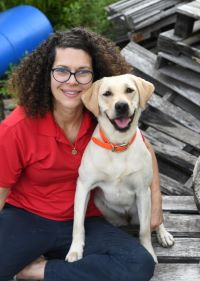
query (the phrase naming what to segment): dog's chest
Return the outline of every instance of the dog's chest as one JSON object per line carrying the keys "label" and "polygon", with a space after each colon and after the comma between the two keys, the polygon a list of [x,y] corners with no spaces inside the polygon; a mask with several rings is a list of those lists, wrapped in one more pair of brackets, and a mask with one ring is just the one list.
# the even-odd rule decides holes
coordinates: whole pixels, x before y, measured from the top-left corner
{"label": "dog's chest", "polygon": [[104,200],[105,200],[111,204],[116,204],[121,206],[125,206],[129,207],[133,202],[133,201],[135,198],[136,190],[134,186],[129,182],[127,177],[126,180],[121,180],[121,178],[117,178],[109,181],[104,181],[99,184],[100,189],[103,191],[102,195],[103,193]]}
{"label": "dog's chest", "polygon": [[99,155],[98,161],[94,162],[98,172],[98,185],[103,192],[98,195],[103,196],[104,203],[106,200],[110,204],[117,205],[122,207],[128,209],[132,206],[135,201],[135,196],[145,188],[148,188],[151,180],[152,174],[151,158],[149,154],[150,153],[146,153],[146,146],[145,149],[140,151],[142,153],[135,153],[131,148],[126,152],[115,154],[117,153],[110,153],[102,152],[101,156]]}

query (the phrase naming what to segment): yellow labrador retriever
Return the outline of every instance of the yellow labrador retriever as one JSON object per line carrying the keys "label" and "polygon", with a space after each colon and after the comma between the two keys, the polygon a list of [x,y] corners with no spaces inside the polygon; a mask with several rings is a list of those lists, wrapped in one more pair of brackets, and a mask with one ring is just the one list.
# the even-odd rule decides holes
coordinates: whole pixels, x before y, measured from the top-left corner
{"label": "yellow labrador retriever", "polygon": [[[90,191],[98,186],[95,199],[95,203],[107,220],[116,226],[127,225],[127,215],[131,218],[132,223],[137,209],[140,226],[140,231],[139,235],[141,243],[151,254],[157,263],[157,259],[152,246],[151,239],[150,221],[151,207],[151,193],[150,186],[152,179],[152,161],[151,156],[145,144],[141,133],[137,126],[141,111],[145,106],[147,101],[154,91],[154,86],[150,83],[140,78],[130,74],[120,75],[121,76],[106,77],[93,83],[92,87],[82,96],[83,101],[85,105],[90,111],[94,113],[98,120],[98,124],[83,156],[80,168],[75,199],[75,210],[73,232],[73,240],[69,251],[65,259],[72,262],[82,258],[85,238],[84,225],[84,219],[90,192]],[[157,236],[161,246],[168,247],[174,244],[173,236],[167,232],[162,223],[157,230]]]}

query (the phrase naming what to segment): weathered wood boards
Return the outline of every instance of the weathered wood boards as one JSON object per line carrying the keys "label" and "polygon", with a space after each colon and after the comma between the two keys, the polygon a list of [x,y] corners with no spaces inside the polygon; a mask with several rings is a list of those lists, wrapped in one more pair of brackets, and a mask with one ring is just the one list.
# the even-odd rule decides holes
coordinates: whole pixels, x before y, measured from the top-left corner
{"label": "weathered wood boards", "polygon": [[163,27],[170,26],[174,26],[176,19],[176,6],[182,2],[181,0],[170,0],[166,1],[162,0],[134,0],[124,1],[124,0],[107,6],[106,8],[108,15],[108,19],[113,22],[116,30],[118,41],[128,40],[130,38],[136,42],[140,42],[151,37],[153,33],[159,32]]}
{"label": "weathered wood boards", "polygon": [[[194,165],[200,152],[200,101],[200,92],[191,86],[166,76],[159,72],[156,68],[156,55],[133,42],[131,42],[122,50],[122,54],[133,67],[136,74],[145,78],[153,82],[155,86],[155,93],[150,100],[148,108],[143,112],[140,121],[140,128],[144,131],[144,135],[148,138],[153,145],[158,158],[159,165],[161,176],[161,189],[164,194],[188,195],[192,194],[191,181]],[[186,104],[190,103],[189,108],[184,108],[182,101]]]}
{"label": "weathered wood boards", "polygon": [[[197,206],[195,205],[194,198],[191,194],[191,196],[167,196],[163,195],[163,210],[166,212],[172,212],[179,213],[184,214],[182,213],[193,214],[197,214]],[[189,227],[188,230],[189,231],[190,231]],[[200,232],[200,228],[198,231]]]}
{"label": "weathered wood boards", "polygon": [[165,225],[168,230],[174,235],[175,239],[175,245],[171,248],[167,249],[159,246],[154,237],[153,240],[153,245],[156,253],[158,257],[159,262],[156,266],[154,277],[150,280],[155,281],[169,281],[173,280],[178,281],[188,281],[199,280],[200,276],[200,263],[199,265],[200,257],[200,217],[198,214],[196,205],[195,205],[193,196],[163,196],[163,208],[165,212]]}
{"label": "weathered wood boards", "polygon": [[199,35],[200,23],[198,22],[197,22],[194,27],[194,32],[188,37],[184,39],[175,35],[174,33],[174,29],[171,29],[165,32],[160,33],[158,39],[157,44],[159,52],[160,51],[172,54],[172,55],[177,56],[182,54],[186,56],[191,57],[194,61],[196,58],[197,62],[199,57],[200,59],[200,40]]}
{"label": "weathered wood boards", "polygon": [[192,33],[195,20],[196,20],[200,19],[200,2],[198,1],[193,1],[190,3],[184,4],[177,8],[177,16],[175,28],[175,35],[179,36],[183,38],[187,37]]}
{"label": "weathered wood boards", "polygon": [[193,1],[184,5],[180,5],[177,9],[177,18],[176,22],[175,29],[164,33],[161,33],[158,38],[158,54],[156,64],[156,68],[163,74],[167,76],[175,79],[199,90],[200,90],[200,83],[199,79],[200,71],[200,21],[195,21],[196,19],[200,19],[200,1]]}
{"label": "weathered wood boards", "polygon": [[159,264],[156,266],[155,273],[154,277],[150,280],[153,281],[170,281],[174,280],[181,281],[199,281],[200,271],[200,265],[199,263],[195,264],[190,264],[186,263],[180,264],[165,263],[163,264]]}
{"label": "weathered wood boards", "polygon": [[[200,102],[200,97],[199,90],[175,79],[161,74],[155,67],[157,56],[151,52],[139,45],[133,42],[131,42],[122,50],[122,54],[126,59],[134,68],[135,71],[143,75],[154,82],[158,89],[162,87],[163,93],[165,87],[165,92],[170,91],[170,90],[181,96],[183,98],[187,99],[187,101],[192,103],[194,108],[189,112],[200,120],[200,114],[199,110]],[[176,98],[175,96],[174,94],[174,98]]]}
{"label": "weathered wood boards", "polygon": [[[156,236],[152,233],[152,238],[153,246],[157,255],[159,263],[156,266],[155,273],[151,281],[169,281],[173,280],[177,281],[184,280],[190,281],[199,280],[200,275],[200,263],[199,265],[200,257],[200,217],[196,205],[195,205],[193,196],[163,196],[163,205],[165,225],[168,231],[172,233],[175,239],[175,243],[173,247],[169,248],[164,248],[159,245],[157,241]],[[131,228],[126,228],[127,231],[137,236],[136,232]]]}

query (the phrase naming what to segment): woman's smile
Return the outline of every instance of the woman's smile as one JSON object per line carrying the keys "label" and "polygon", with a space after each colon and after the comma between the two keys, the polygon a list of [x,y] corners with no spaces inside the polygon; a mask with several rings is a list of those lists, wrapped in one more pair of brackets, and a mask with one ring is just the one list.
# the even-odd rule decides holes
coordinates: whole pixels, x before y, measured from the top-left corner
{"label": "woman's smile", "polygon": [[62,93],[67,97],[72,98],[76,98],[78,96],[83,92],[79,90],[71,90],[65,89],[61,89]]}

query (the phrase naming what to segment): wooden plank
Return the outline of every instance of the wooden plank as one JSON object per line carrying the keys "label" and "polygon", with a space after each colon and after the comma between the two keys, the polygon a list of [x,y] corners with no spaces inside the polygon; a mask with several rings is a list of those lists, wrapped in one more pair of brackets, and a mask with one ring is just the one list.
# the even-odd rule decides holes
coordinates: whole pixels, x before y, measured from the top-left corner
{"label": "wooden plank", "polygon": [[185,83],[190,86],[193,87],[200,89],[199,74],[200,73],[195,72],[184,67],[182,67],[173,63],[169,63],[165,65],[161,65],[159,69],[159,72],[167,76],[177,80],[181,82]]}
{"label": "wooden plank", "polygon": [[[172,95],[171,96],[169,99],[170,102],[174,104],[173,105],[177,106],[183,110],[187,113],[191,114],[193,116],[199,121],[200,119],[200,112],[199,107],[200,106],[196,105],[184,97],[182,96],[170,89],[166,86],[160,83],[160,81],[154,79],[138,69],[134,69],[134,74],[137,76],[142,77],[147,80],[153,83],[155,87],[156,91],[156,93],[160,96],[165,99],[168,95]],[[179,120],[178,123],[181,123]],[[166,100],[168,100],[167,97]]]}
{"label": "wooden plank", "polygon": [[174,33],[174,29],[169,30],[165,32],[160,33],[158,39],[157,43],[158,47],[158,51],[162,51],[167,53],[171,53],[175,55],[184,54],[187,56],[192,56],[200,58],[200,50],[194,46],[200,41],[199,34],[200,26],[200,22],[195,22],[194,27],[194,34],[190,36],[190,37],[186,39],[182,39],[182,38],[175,35]]}
{"label": "wooden plank", "polygon": [[196,119],[193,115],[170,102],[162,98],[155,94],[154,94],[149,101],[148,104],[154,108],[158,108],[161,111],[167,115],[172,117],[173,119],[177,121],[181,124],[190,129],[198,133],[200,133],[200,120]]}
{"label": "wooden plank", "polygon": [[[176,64],[187,69],[189,69],[198,73],[200,73],[200,63],[197,62],[195,58],[190,57],[183,55],[176,56],[174,55],[168,54],[170,53],[159,52],[157,57],[157,61],[161,58],[162,59],[166,59],[166,60],[168,63],[164,63],[165,66],[167,64],[171,62]],[[158,67],[159,69],[159,64]],[[155,63],[157,64],[157,62]]]}
{"label": "wooden plank", "polygon": [[165,144],[166,142],[169,145],[173,146],[180,150],[183,150],[186,145],[185,143],[174,138],[165,134],[165,133],[159,131],[154,128],[150,127],[148,127],[143,133],[145,136],[146,137],[150,139],[151,138],[156,139],[160,142]]}
{"label": "wooden plank", "polygon": [[[170,177],[166,175],[162,173],[160,173],[160,182],[161,190],[163,194],[172,195],[193,195],[192,189],[186,186],[182,183],[181,182],[176,180],[172,178],[171,179],[172,174],[170,172]],[[176,178],[177,180],[177,177]],[[186,208],[187,210],[187,207]]]}
{"label": "wooden plank", "polygon": [[177,8],[177,13],[179,13],[195,19],[200,19],[200,2],[198,1],[193,1],[187,4],[181,5],[178,7]]}
{"label": "wooden plank", "polygon": [[139,42],[143,41],[150,38],[152,39],[152,33],[157,31],[158,32],[159,32],[161,28],[166,27],[170,25],[175,23],[176,17],[176,15],[172,15],[168,17],[166,17],[164,18],[149,26],[146,26],[145,28],[133,31],[129,31],[129,35],[130,41]]}
{"label": "wooden plank", "polygon": [[175,166],[177,170],[180,169],[185,172],[188,173],[193,171],[194,164],[196,160],[196,157],[186,152],[179,150],[175,147],[165,144],[159,142],[155,140],[149,138],[150,141],[153,146],[156,153],[156,155],[157,155]]}
{"label": "wooden plank", "polygon": [[[135,24],[135,30],[139,30],[149,26],[155,24],[155,28],[156,26],[158,31],[157,23],[163,19],[168,18],[170,16],[175,15],[175,11],[176,11],[175,7],[172,8],[164,11],[159,11],[153,15],[147,18],[141,22],[139,22],[136,26]],[[173,19],[175,20],[175,16]],[[134,21],[136,25],[136,23],[138,23]]]}
{"label": "wooden plank", "polygon": [[[175,243],[178,243],[176,248],[174,248],[171,252],[171,256],[176,256],[175,251],[179,250],[183,253],[181,254],[187,255],[187,249],[186,247],[189,240],[191,241],[191,245],[198,245],[196,249],[193,254],[195,258],[199,257],[200,258],[200,218],[199,214],[179,214],[164,212],[164,220],[165,228],[176,237],[176,239]],[[129,225],[127,226],[123,226],[122,229],[132,235],[137,236],[139,228],[138,225]],[[160,255],[164,255],[161,253],[164,253],[164,249],[158,244],[155,233],[153,231],[152,236],[152,241],[156,248],[157,247],[159,252],[157,253]],[[183,250],[179,249],[179,244],[180,246],[181,242],[183,242]],[[180,253],[178,254],[177,252],[177,256],[179,255],[180,257]],[[165,254],[166,256],[166,251]]]}
{"label": "wooden plank", "polygon": [[147,50],[141,46],[133,42],[130,42],[126,47],[122,49],[121,54],[124,56],[128,63],[129,63],[136,69],[137,69],[152,78],[158,81],[170,89],[176,92],[180,95],[185,97],[187,99],[192,102],[196,105],[200,106],[200,99],[199,90],[185,84],[181,82],[171,78],[163,75],[159,73],[159,71],[155,69],[156,57],[156,55]]}
{"label": "wooden plank", "polygon": [[200,150],[200,141],[199,134],[192,131],[179,124],[173,120],[173,119],[168,116],[168,117],[157,109],[151,110],[151,108],[147,108],[142,114],[140,121],[147,125],[152,127],[155,129],[175,138],[189,145],[191,145]]}
{"label": "wooden plank", "polygon": [[[149,1],[147,0],[143,0],[139,5],[135,5],[135,7],[127,9],[125,15],[128,16],[133,16],[135,15],[136,17],[140,15],[139,14],[141,15],[141,13],[147,13],[152,11],[150,10],[160,10],[160,9],[163,5],[163,1],[157,0],[153,0]],[[174,2],[173,0],[169,0],[168,2]]]}
{"label": "wooden plank", "polygon": [[184,110],[188,113],[190,113],[196,118],[198,119],[196,120],[200,120],[200,113],[199,106],[195,105],[182,96],[178,95],[174,95],[173,98],[173,104],[176,105]]}
{"label": "wooden plank", "polygon": [[166,184],[164,188],[162,186],[162,192],[164,192],[164,194],[171,195],[186,195],[189,193],[180,193],[181,188],[191,175],[191,171],[187,171],[182,168],[178,166],[174,163],[167,160],[162,156],[156,153],[157,158],[158,162],[159,168],[160,173],[167,176],[167,177],[172,179],[175,180],[180,183],[180,191],[178,187],[178,185],[176,190],[172,190],[171,186],[167,187]]}
{"label": "wooden plank", "polygon": [[181,238],[175,237],[175,244],[170,248],[164,248],[162,247],[156,242],[152,239],[154,249],[159,261],[166,261],[164,262],[171,261],[186,261],[184,262],[199,261],[200,259],[200,238]]}
{"label": "wooden plank", "polygon": [[164,195],[166,196],[162,196],[163,201],[162,206],[163,204],[163,210],[173,212],[173,211],[177,212],[188,213],[198,213],[198,210],[194,200],[194,197],[192,196],[168,196]]}
{"label": "wooden plank", "polygon": [[162,263],[156,265],[155,272],[153,277],[151,281],[182,281],[199,281],[200,279],[200,264],[190,264],[186,263],[182,264],[174,263],[176,264],[168,263],[160,264]]}
{"label": "wooden plank", "polygon": [[120,1],[119,1],[115,3],[109,5],[105,8],[108,13],[110,14],[119,13],[123,11],[125,9],[127,9],[131,7],[132,6],[139,4],[141,2],[143,2],[143,0],[122,0]]}
{"label": "wooden plank", "polygon": [[148,11],[148,13],[144,13],[139,16],[132,16],[131,19],[133,23],[134,21],[134,25],[137,26],[135,29],[139,29],[137,27],[139,26],[137,25],[148,19],[160,13],[160,10],[151,10],[153,11]]}
{"label": "wooden plank", "polygon": [[126,13],[123,13],[127,16],[132,16],[139,17],[143,14],[147,14],[152,12],[150,11],[156,10],[161,12],[165,10],[167,10],[174,6],[175,4],[180,3],[181,0],[170,0],[166,1],[154,0],[148,1],[150,0],[144,0],[143,2],[138,5],[137,5],[132,9],[130,8],[126,10]]}
{"label": "wooden plank", "polygon": [[160,68],[159,71],[161,73],[177,80],[181,82],[185,83],[190,86],[193,87],[200,89],[199,73],[197,73],[188,69],[186,69],[174,64],[170,64],[168,65]]}
{"label": "wooden plank", "polygon": [[[189,237],[189,238],[193,237],[197,237],[199,241],[200,242],[200,218],[199,214],[177,214],[164,212],[164,218],[165,226],[168,231],[172,233],[176,236],[184,237]],[[198,254],[200,258],[200,249]],[[199,244],[199,248],[200,247],[200,243]]]}
{"label": "wooden plank", "polygon": [[186,15],[177,13],[177,20],[175,26],[174,34],[178,36],[183,38],[187,38],[188,36],[192,34],[194,24],[195,20],[193,17],[189,17]]}
{"label": "wooden plank", "polygon": [[[173,144],[176,142],[172,142],[170,138],[169,141],[165,141],[167,140],[167,134],[165,138],[160,139],[156,137],[156,134],[149,134],[145,132],[144,133],[145,137],[150,141],[153,146],[157,156],[159,158],[158,160],[162,159],[165,161],[167,161],[169,166],[172,165],[177,168],[176,169],[177,175],[179,170],[180,170],[189,176],[193,171],[194,166],[197,159],[197,157],[181,149],[177,146]],[[163,170],[160,164],[160,160],[159,162],[159,166],[161,170],[163,174]],[[148,124],[151,123],[151,119]],[[165,128],[165,123],[164,126]]]}

